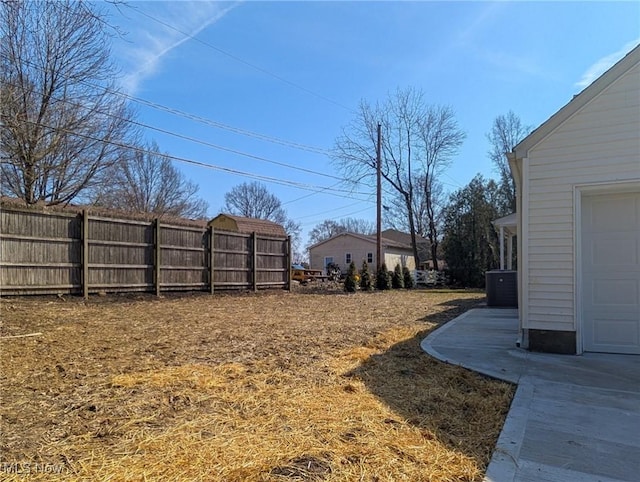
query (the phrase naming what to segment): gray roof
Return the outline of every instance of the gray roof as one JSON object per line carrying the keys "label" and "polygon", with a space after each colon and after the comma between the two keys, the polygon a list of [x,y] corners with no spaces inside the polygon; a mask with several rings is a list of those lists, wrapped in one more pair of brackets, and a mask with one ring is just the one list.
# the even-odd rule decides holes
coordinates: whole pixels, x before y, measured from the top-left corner
{"label": "gray roof", "polygon": [[[314,244],[308,248],[310,249],[342,236],[349,236],[357,238],[371,243],[376,244],[377,240],[376,235],[365,235],[357,233],[347,232],[343,232]],[[382,241],[383,246],[409,250],[413,250],[411,244],[407,244],[396,241],[395,240],[382,237],[381,241]]]}
{"label": "gray roof", "polygon": [[[411,246],[412,242],[410,233],[406,233],[395,229],[388,229],[381,232],[384,238],[388,239],[407,245]],[[419,244],[428,243],[429,241],[421,236],[416,234],[416,243]]]}

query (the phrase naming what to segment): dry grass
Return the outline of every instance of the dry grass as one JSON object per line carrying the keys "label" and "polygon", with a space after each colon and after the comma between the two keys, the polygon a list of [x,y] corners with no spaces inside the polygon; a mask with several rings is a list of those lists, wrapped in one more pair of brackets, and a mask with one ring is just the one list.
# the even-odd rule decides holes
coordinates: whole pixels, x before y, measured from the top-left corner
{"label": "dry grass", "polygon": [[[151,296],[92,298],[87,304],[78,299],[0,299],[2,323],[0,337],[39,332],[40,336],[0,339],[0,468],[3,480],[182,481],[461,481],[481,480],[513,395],[512,387],[433,360],[419,349],[419,342],[431,329],[479,302],[481,294],[461,291],[412,291],[346,295],[339,293],[264,293],[256,295],[197,295],[156,299]],[[31,474],[11,474],[28,463]],[[41,473],[63,468],[64,474]]]}

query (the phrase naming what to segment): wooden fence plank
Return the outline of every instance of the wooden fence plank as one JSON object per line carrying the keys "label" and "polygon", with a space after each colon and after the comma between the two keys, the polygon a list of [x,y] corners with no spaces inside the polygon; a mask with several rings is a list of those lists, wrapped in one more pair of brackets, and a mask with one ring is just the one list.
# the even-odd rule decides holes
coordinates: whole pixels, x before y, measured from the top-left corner
{"label": "wooden fence plank", "polygon": [[201,252],[205,251],[205,248],[201,247],[180,246],[174,245],[167,245],[164,244],[160,245],[161,250],[162,249],[167,249],[179,251],[190,251]]}
{"label": "wooden fence plank", "polygon": [[292,276],[292,259],[291,240],[291,236],[287,236],[287,242],[286,271],[286,289],[290,292],[292,288],[292,282],[291,284]]}
{"label": "wooden fence plank", "polygon": [[257,240],[257,235],[255,231],[252,234],[252,276],[253,288],[254,292],[257,292],[258,288],[257,261],[258,257]]}
{"label": "wooden fence plank", "polygon": [[83,244],[82,253],[82,271],[83,269],[82,281],[83,297],[88,300],[89,294],[89,223],[88,210],[84,209],[82,214],[83,218],[82,223],[82,240]]}
{"label": "wooden fence plank", "polygon": [[69,237],[55,237],[57,238],[38,236],[30,236],[18,234],[14,234],[0,233],[0,239],[14,240],[23,241],[32,241],[54,243],[59,243],[80,242],[81,240]]}
{"label": "wooden fence plank", "polygon": [[188,226],[184,226],[172,224],[169,224],[161,223],[161,228],[169,229],[173,229],[179,231],[188,232],[186,231],[192,232],[201,233],[206,229],[204,228]]}
{"label": "wooden fence plank", "polygon": [[145,269],[154,267],[154,265],[140,264],[139,265],[133,264],[125,264],[105,263],[101,264],[93,263],[89,265],[89,268],[94,269]]}
{"label": "wooden fence plank", "polygon": [[160,245],[161,239],[161,228],[160,224],[159,219],[155,219],[154,251],[155,255],[154,262],[155,282],[155,286],[156,296],[160,296],[161,292],[160,286],[161,278],[161,249]]}
{"label": "wooden fence plank", "polygon": [[121,224],[133,225],[146,226],[151,223],[148,221],[131,220],[127,219],[113,218],[97,216],[90,216],[90,219],[96,221],[101,221],[106,223]]}
{"label": "wooden fence plank", "polygon": [[12,262],[2,261],[2,266],[13,267],[38,268],[77,268],[82,267],[82,263],[74,263],[68,262],[60,263],[38,262]]}
{"label": "wooden fence plank", "polygon": [[215,287],[214,276],[214,254],[215,250],[214,245],[214,229],[213,225],[210,225],[208,230],[209,236],[209,275],[210,293],[214,294]]}
{"label": "wooden fence plank", "polygon": [[130,247],[146,247],[150,245],[148,243],[132,242],[120,241],[106,240],[102,240],[90,239],[89,241],[91,245],[102,246],[107,246]]}
{"label": "wooden fence plank", "polygon": [[216,272],[241,272],[252,273],[254,270],[250,267],[243,268],[225,267],[216,267]]}

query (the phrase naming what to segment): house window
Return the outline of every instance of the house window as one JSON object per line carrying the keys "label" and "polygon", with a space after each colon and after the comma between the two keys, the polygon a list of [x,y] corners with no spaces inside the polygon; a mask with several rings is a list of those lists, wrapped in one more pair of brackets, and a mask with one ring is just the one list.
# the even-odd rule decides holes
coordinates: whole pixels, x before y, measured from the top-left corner
{"label": "house window", "polygon": [[345,257],[345,261],[347,265],[350,265],[352,261],[352,257],[351,253],[346,253]]}
{"label": "house window", "polygon": [[374,253],[371,252],[367,253],[367,262],[368,264],[372,264],[373,262],[373,254]]}
{"label": "house window", "polygon": [[325,257],[324,260],[324,267],[326,268],[328,265],[333,263],[333,257]]}

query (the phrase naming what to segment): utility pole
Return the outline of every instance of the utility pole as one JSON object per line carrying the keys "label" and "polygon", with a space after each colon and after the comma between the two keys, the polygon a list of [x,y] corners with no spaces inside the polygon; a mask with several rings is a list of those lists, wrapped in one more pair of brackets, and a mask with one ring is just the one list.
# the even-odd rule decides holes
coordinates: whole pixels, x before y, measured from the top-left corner
{"label": "utility pole", "polygon": [[382,264],[381,258],[382,256],[381,229],[382,222],[381,218],[382,212],[382,200],[381,177],[381,125],[377,124],[377,143],[376,147],[377,177],[377,218],[376,247],[377,251],[376,258],[377,266],[376,273],[381,268]]}

